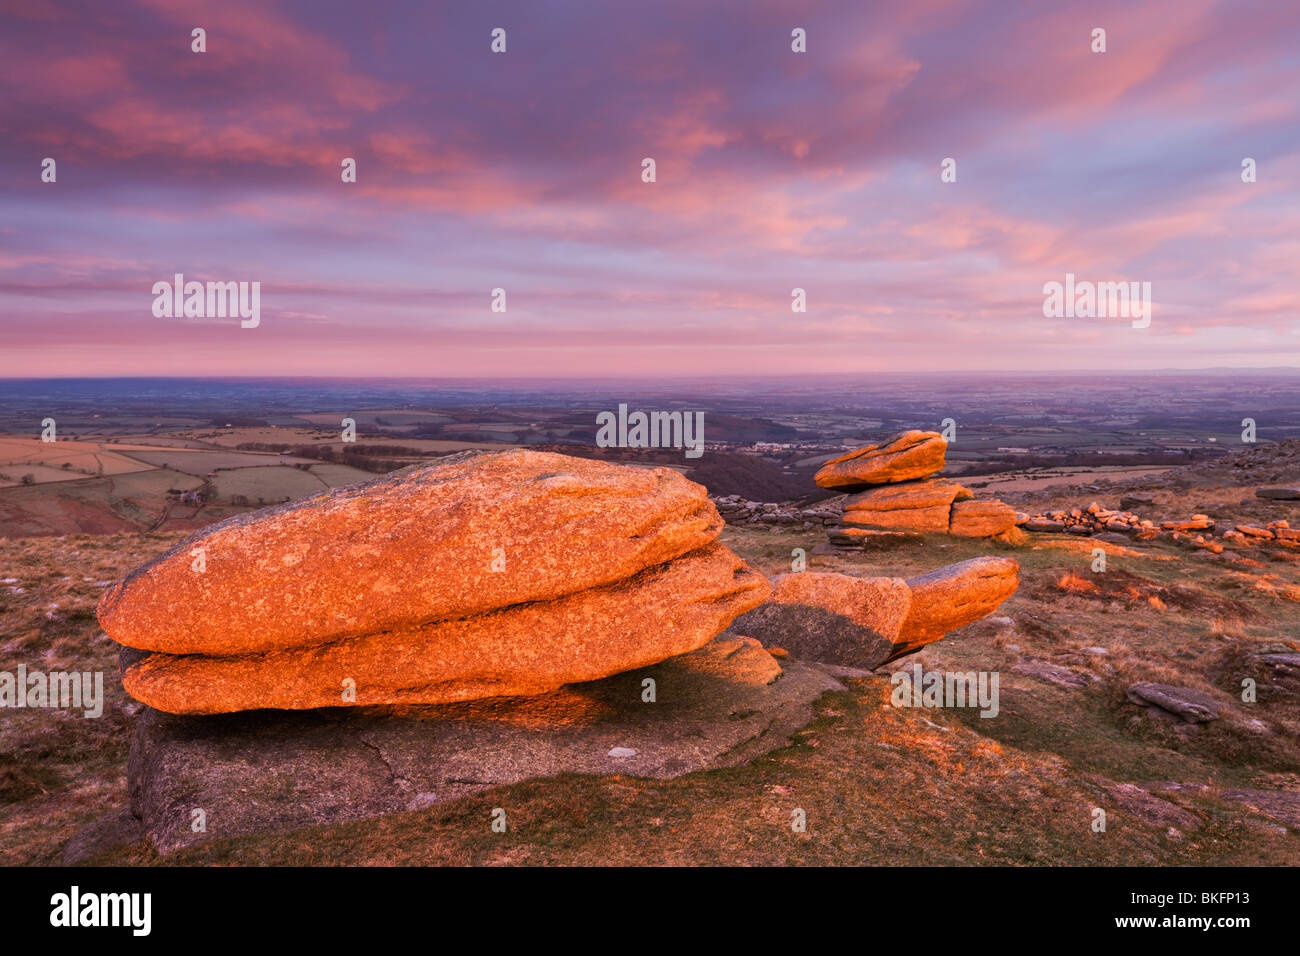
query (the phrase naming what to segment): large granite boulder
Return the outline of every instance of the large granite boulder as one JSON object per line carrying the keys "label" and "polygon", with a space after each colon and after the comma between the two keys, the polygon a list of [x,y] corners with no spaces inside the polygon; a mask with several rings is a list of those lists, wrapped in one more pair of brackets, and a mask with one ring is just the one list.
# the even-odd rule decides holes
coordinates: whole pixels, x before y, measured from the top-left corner
{"label": "large granite boulder", "polygon": [[894,658],[913,652],[955,630],[989,615],[1014,594],[1018,587],[1019,562],[1008,557],[982,557],[956,563],[907,580],[912,597],[908,615],[896,640]]}
{"label": "large granite boulder", "polygon": [[929,477],[943,469],[947,442],[939,433],[915,430],[901,432],[881,445],[870,445],[852,451],[826,462],[813,478],[823,488],[851,489],[869,485],[893,483]]}
{"label": "large granite boulder", "polygon": [[[125,657],[124,688],[139,701],[172,714],[210,714],[261,708],[293,709],[386,704],[437,704],[479,698],[538,694],[651,664],[699,648],[768,596],[769,584],[715,539],[723,525],[703,488],[670,469],[642,469],[537,452],[515,451],[425,468],[216,525],[131,575],[101,601],[100,618],[110,636],[134,650]],[[205,568],[192,567],[194,549],[203,549]]]}
{"label": "large granite boulder", "polygon": [[546,601],[518,604],[489,613],[324,643],[316,647],[229,656],[151,654],[128,667],[123,679],[124,689],[139,701],[172,714],[209,714],[261,708],[298,709],[352,705],[453,702],[478,698],[540,694],[570,683],[599,679],[694,650],[725,629],[736,616],[760,604],[769,592],[768,583],[717,542],[619,582]]}
{"label": "large granite boulder", "polygon": [[953,501],[971,498],[971,492],[959,484],[944,478],[878,486],[850,496],[844,500],[842,522],[846,525],[858,525],[882,529],[921,532],[948,532]]}
{"label": "large granite boulder", "polygon": [[104,594],[97,613],[108,636],[127,646],[174,654],[232,655],[267,652],[471,616],[526,602],[547,600],[622,580],[713,542],[724,526],[704,488],[669,468],[643,469],[535,451],[508,451],[443,465],[434,464],[309,499],[234,517],[208,527],[132,573]]}

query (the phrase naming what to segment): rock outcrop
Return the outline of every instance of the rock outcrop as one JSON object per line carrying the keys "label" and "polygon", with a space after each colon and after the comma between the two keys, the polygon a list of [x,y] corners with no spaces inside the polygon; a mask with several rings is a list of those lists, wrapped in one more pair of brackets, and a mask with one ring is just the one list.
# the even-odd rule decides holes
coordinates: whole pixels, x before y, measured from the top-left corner
{"label": "rock outcrop", "polygon": [[957,483],[943,479],[930,479],[879,486],[853,495],[844,501],[843,523],[847,525],[865,525],[884,530],[898,530],[948,532],[954,501],[972,498],[971,492]]}
{"label": "rock outcrop", "polygon": [[892,577],[859,578],[837,573],[798,572],[776,578],[770,601],[735,620],[732,630],[780,646],[798,658],[869,670],[909,654],[961,627],[987,615],[1015,593],[1018,583],[1019,562],[1009,558],[985,557],[954,564],[911,579]]}
{"label": "rock outcrop", "polygon": [[97,613],[108,636],[126,646],[178,654],[230,655],[311,646],[331,640],[467,617],[523,602],[549,600],[584,589],[611,584],[713,542],[723,525],[704,488],[669,469],[639,469],[542,452],[512,451],[400,472],[375,482],[236,517],[211,525],[105,592]]}
{"label": "rock outcrop", "polygon": [[594,680],[661,661],[694,650],[725,629],[736,616],[760,603],[768,592],[767,582],[722,545],[715,543],[612,585],[592,588],[547,601],[523,603],[484,614],[324,643],[318,646],[223,657],[153,653],[127,669],[122,685],[135,699],[172,714],[209,714],[261,708],[306,709],[354,704],[446,703],[479,698],[544,694],[566,684]]}
{"label": "rock outcrop", "polygon": [[669,469],[641,469],[532,451],[513,451],[402,472],[386,479],[213,525],[107,591],[98,613],[108,635],[123,645],[152,653],[133,656],[122,683],[137,700],[173,714],[208,714],[248,709],[449,702],[487,697],[531,695],[641,667],[697,649],[767,597],[769,584],[715,540],[723,525],[704,488]]}
{"label": "rock outcrop", "polygon": [[[909,653],[990,612],[1016,590],[1018,564],[1007,558],[975,559],[908,580],[800,572],[769,583],[717,540],[723,522],[702,488],[670,470],[634,468],[517,450],[432,466],[211,526],[113,587],[100,606],[104,629],[122,645],[123,687],[145,705],[127,763],[131,808],[91,827],[70,848],[73,858],[90,858],[114,839],[146,835],[162,853],[200,841],[416,810],[499,784],[567,772],[663,777],[744,762],[786,743],[845,668],[872,668]],[[938,480],[893,485],[898,491],[863,501],[960,503],[961,486]],[[197,835],[188,823],[191,807],[204,806],[218,824]],[[900,535],[908,533],[850,527],[845,533]]]}
{"label": "rock outcrop", "polygon": [[965,537],[994,537],[1008,534],[1017,525],[1018,515],[1013,507],[993,499],[976,499],[971,491],[958,483],[933,476],[944,468],[947,443],[939,433],[907,430],[881,445],[866,446],[827,462],[814,478],[823,487],[852,492],[842,503],[841,526],[829,535],[831,544],[841,547],[859,547],[881,541],[868,534],[845,534],[851,530],[903,533],[943,533]]}

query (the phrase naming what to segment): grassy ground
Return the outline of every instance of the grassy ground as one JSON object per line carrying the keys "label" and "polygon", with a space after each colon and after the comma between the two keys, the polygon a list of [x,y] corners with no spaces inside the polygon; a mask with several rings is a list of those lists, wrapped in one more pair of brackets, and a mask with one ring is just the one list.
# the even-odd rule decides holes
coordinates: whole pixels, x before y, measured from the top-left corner
{"label": "grassy ground", "polygon": [[[896,666],[999,672],[1001,713],[987,720],[971,710],[891,709],[887,675],[858,680],[821,700],[818,718],[789,746],[746,767],[700,773],[669,781],[570,776],[503,787],[431,809],[356,823],[205,845],[161,861],[146,842],[109,852],[94,862],[140,864],[500,864],[504,863],[837,864],[1293,864],[1300,861],[1298,831],[1230,796],[1236,788],[1300,791],[1300,688],[1278,679],[1255,658],[1260,651],[1300,649],[1300,569],[1293,554],[1261,551],[1215,559],[1164,545],[1131,548],[1060,536],[1036,536],[1020,548],[940,537],[890,550],[812,559],[808,569],[907,576],[984,553],[1010,554],[1022,562],[1022,588],[992,617],[968,627]],[[106,583],[175,542],[177,534],[0,540],[0,585],[0,669],[105,670],[108,704],[98,721],[50,710],[0,711],[0,863],[53,864],[77,829],[126,802],[125,755],[136,710],[116,682],[116,652],[94,622],[93,607]],[[1224,716],[1190,735],[1128,703],[1124,692],[1133,681],[1158,681],[1205,690],[1225,705]],[[813,549],[823,532],[727,528],[725,541],[769,576],[789,570],[793,548]],[[1025,671],[1025,665],[1046,662],[1084,676],[1066,687]],[[1231,508],[1233,489],[1197,489],[1196,500]],[[1141,791],[1123,784],[1203,784],[1205,789]],[[1258,703],[1240,701],[1241,677],[1258,680]],[[507,809],[508,832],[493,833],[489,815],[496,806]],[[1108,551],[1106,573],[1091,571],[1094,547]],[[1091,830],[1096,807],[1108,811],[1105,833]],[[806,833],[790,827],[796,808],[806,813]]]}

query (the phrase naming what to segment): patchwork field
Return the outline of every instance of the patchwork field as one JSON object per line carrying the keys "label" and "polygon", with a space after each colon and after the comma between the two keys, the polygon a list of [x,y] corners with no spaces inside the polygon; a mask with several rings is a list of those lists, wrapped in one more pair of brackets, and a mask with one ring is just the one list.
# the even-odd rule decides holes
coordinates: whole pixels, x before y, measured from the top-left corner
{"label": "patchwork field", "polygon": [[[183,430],[159,436],[104,436],[101,440],[65,439],[46,443],[35,437],[0,435],[0,538],[89,531],[102,532],[189,529],[248,508],[282,502],[332,488],[374,479],[378,470],[395,469],[462,450],[506,448],[510,445],[469,441],[412,439],[368,438],[361,432],[355,445],[342,443],[339,432],[302,428],[241,427]],[[369,455],[359,468],[346,457],[367,442],[399,450],[395,455]],[[282,453],[283,448],[308,449],[313,457]],[[194,493],[200,500],[180,499],[184,493]]]}
{"label": "patchwork field", "polygon": [[980,490],[982,494],[997,495],[1003,492],[1044,489],[1056,485],[1076,484],[1089,481],[1147,477],[1162,474],[1170,469],[1133,466],[1099,467],[1092,468],[1044,468],[1023,472],[1008,472],[965,481],[968,487]]}
{"label": "patchwork field", "polygon": [[134,458],[130,452],[146,447],[131,445],[108,448],[104,442],[70,441],[43,442],[38,438],[27,438],[0,436],[0,488],[23,484],[78,480],[90,476],[122,474],[150,470],[151,463]]}

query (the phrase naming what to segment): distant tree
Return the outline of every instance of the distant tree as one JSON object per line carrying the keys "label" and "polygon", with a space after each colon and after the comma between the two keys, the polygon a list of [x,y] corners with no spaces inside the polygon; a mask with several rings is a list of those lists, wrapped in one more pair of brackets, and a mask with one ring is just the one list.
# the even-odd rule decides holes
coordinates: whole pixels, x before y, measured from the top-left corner
{"label": "distant tree", "polygon": [[34,474],[30,473],[21,476],[20,481],[22,485],[26,486],[35,484]]}

